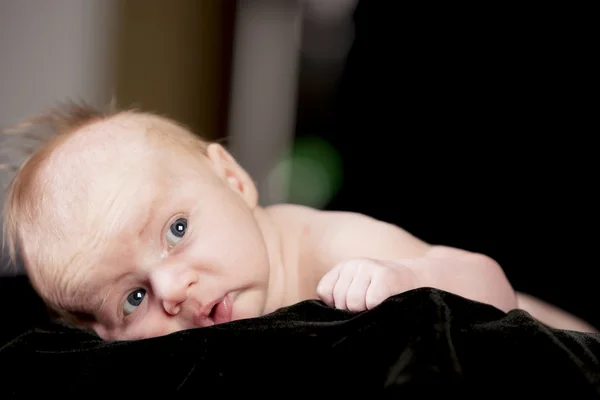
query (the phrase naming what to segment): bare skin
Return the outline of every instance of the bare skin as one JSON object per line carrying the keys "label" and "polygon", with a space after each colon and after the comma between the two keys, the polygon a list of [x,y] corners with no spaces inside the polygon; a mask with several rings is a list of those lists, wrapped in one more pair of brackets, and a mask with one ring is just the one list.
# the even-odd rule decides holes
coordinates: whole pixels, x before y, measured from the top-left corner
{"label": "bare skin", "polygon": [[128,113],[87,125],[59,146],[42,166],[36,184],[50,181],[37,223],[22,226],[25,266],[38,293],[55,307],[88,316],[79,325],[93,330],[106,340],[138,339],[164,335],[175,331],[259,316],[306,299],[320,299],[333,307],[362,311],[372,308],[391,295],[419,287],[435,287],[509,311],[520,307],[551,326],[586,331],[594,328],[561,310],[515,293],[499,265],[489,257],[463,250],[428,244],[398,227],[356,213],[326,212],[293,205],[261,207],[253,180],[219,144],[210,144],[202,155],[156,135],[149,142],[148,131],[177,135],[176,128],[161,118]]}

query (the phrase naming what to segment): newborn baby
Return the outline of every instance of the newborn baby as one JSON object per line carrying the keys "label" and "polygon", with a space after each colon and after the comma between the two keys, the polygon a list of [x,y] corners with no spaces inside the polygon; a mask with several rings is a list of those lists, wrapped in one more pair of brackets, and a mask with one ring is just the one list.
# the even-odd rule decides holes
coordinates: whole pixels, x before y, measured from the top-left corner
{"label": "newborn baby", "polygon": [[436,287],[507,311],[521,307],[548,324],[562,328],[593,330],[585,322],[538,300],[515,293],[499,265],[489,257],[454,248],[428,244],[396,226],[358,214],[346,212],[327,212],[294,205],[260,206],[254,181],[220,144],[206,142],[172,120],[135,110],[104,114],[84,106],[71,105],[18,125],[11,134],[25,134],[41,127],[52,130],[54,135],[26,160],[7,189],[4,210],[4,237],[13,260],[21,259],[32,284],[46,304],[66,321],[95,332],[105,340],[138,339],[164,335],[180,330],[213,325],[239,319],[257,317],[306,299],[320,299],[330,306],[358,312],[375,307],[389,296],[420,287]]}

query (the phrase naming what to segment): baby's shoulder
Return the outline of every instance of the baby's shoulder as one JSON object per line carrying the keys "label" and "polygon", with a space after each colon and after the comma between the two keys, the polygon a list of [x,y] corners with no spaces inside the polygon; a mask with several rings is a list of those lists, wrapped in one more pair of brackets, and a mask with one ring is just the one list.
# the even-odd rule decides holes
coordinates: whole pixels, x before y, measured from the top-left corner
{"label": "baby's shoulder", "polygon": [[340,237],[340,232],[353,236],[357,234],[356,230],[367,230],[372,229],[373,224],[381,224],[382,222],[363,214],[348,211],[326,210],[317,209],[301,205],[289,204],[279,204],[267,207],[267,212],[271,215],[282,230],[289,230],[296,231],[304,245],[309,247],[314,251],[313,247],[319,247]]}
{"label": "baby's shoulder", "polygon": [[280,204],[276,204],[265,207],[265,209],[269,214],[279,216],[300,217],[304,217],[308,216],[315,215],[321,211],[317,209],[302,205],[293,204],[285,203]]}
{"label": "baby's shoulder", "polygon": [[272,216],[279,220],[293,221],[302,225],[325,228],[326,227],[332,227],[338,224],[347,222],[368,220],[373,222],[373,219],[365,215],[357,213],[341,211],[316,209],[307,206],[292,204],[277,204],[266,207],[267,212]]}

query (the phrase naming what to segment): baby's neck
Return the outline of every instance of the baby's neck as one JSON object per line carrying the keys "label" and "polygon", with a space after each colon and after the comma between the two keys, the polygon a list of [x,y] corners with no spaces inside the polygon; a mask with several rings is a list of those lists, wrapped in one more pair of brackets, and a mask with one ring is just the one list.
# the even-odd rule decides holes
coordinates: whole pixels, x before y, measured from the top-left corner
{"label": "baby's neck", "polygon": [[276,207],[262,208],[258,207],[255,211],[255,217],[262,231],[269,256],[270,268],[269,286],[263,314],[267,314],[281,308],[303,300],[306,296],[303,292],[300,270],[301,238],[303,226],[296,221],[284,207]]}

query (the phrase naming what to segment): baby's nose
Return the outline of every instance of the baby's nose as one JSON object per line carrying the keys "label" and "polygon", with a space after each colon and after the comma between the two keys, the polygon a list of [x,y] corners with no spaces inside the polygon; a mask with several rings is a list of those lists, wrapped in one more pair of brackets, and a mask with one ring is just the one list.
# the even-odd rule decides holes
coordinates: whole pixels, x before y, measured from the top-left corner
{"label": "baby's nose", "polygon": [[177,315],[181,310],[181,303],[183,302],[179,302],[169,301],[163,300],[162,305],[163,303],[163,307],[168,314],[173,315]]}
{"label": "baby's nose", "polygon": [[168,265],[163,267],[159,267],[153,270],[150,275],[151,284],[155,295],[160,299],[166,312],[172,315],[176,315],[181,310],[181,304],[187,300],[189,288],[197,281],[197,273],[190,268]]}

